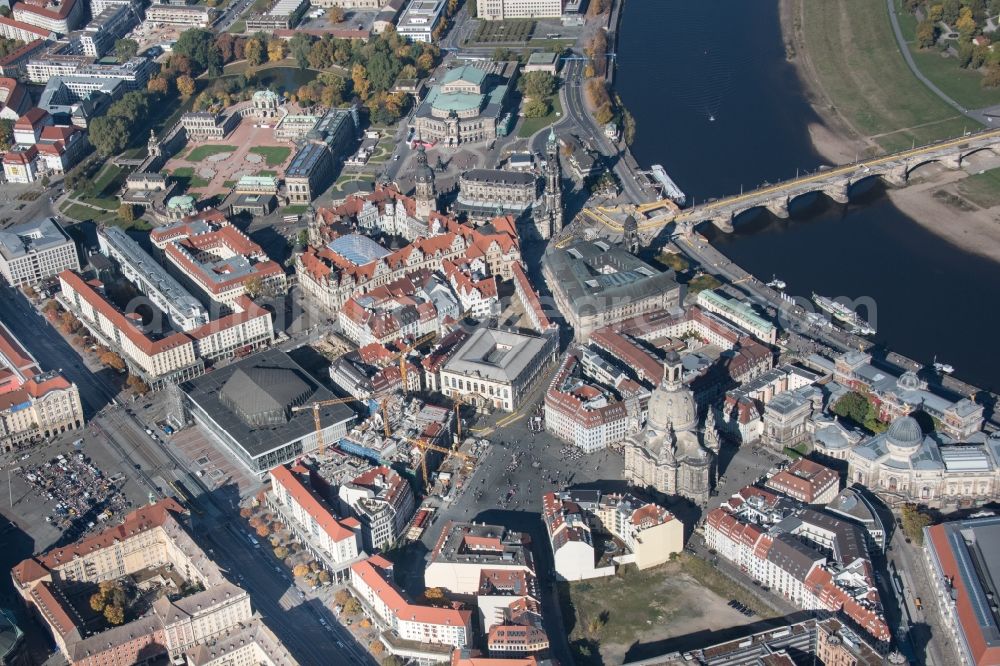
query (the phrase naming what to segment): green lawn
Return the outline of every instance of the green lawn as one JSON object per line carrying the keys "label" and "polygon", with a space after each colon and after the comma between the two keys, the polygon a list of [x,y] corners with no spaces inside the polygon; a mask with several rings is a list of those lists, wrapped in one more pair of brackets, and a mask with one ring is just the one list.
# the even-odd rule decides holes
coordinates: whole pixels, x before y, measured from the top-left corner
{"label": "green lawn", "polygon": [[891,151],[958,135],[964,127],[978,130],[922,84],[910,71],[899,51],[893,35],[886,5],[876,0],[841,0],[837,2],[804,2],[802,22],[806,50],[818,74],[820,84],[836,108],[862,134],[873,137],[886,150]]}
{"label": "green lawn", "polygon": [[561,118],[562,110],[561,103],[558,95],[554,95],[551,100],[552,109],[548,115],[541,118],[525,118],[520,128],[517,133],[519,137],[529,137],[538,131],[555,123]]}
{"label": "green lawn", "polygon": [[277,176],[277,172],[272,170],[261,170],[256,173],[257,176],[270,176],[274,177]]}
{"label": "green lawn", "polygon": [[[126,175],[121,168],[108,161],[94,180],[92,184],[94,192],[100,194],[105,192],[111,184],[120,179],[123,182]],[[120,181],[115,188],[116,190],[121,184]]]}
{"label": "green lawn", "polygon": [[989,208],[1000,204],[1000,167],[972,175],[960,181],[957,185],[958,191],[966,198],[982,208]]}
{"label": "green lawn", "polygon": [[102,213],[87,206],[76,203],[64,204],[59,208],[63,213],[69,217],[80,221],[87,220],[92,220],[96,222],[108,222],[117,218],[117,214],[107,213]]}
{"label": "green lawn", "polygon": [[193,167],[177,167],[170,175],[178,181],[180,190],[185,192],[190,189],[206,187],[211,181],[195,174]]}
{"label": "green lawn", "polygon": [[291,152],[291,147],[275,146],[256,146],[251,148],[249,152],[260,155],[265,159],[267,166],[276,166],[282,164]]}
{"label": "green lawn", "polygon": [[245,19],[238,19],[229,28],[228,32],[236,34],[241,34],[246,32],[246,23]]}
{"label": "green lawn", "polygon": [[212,156],[222,154],[233,152],[237,150],[237,146],[227,145],[201,145],[193,148],[185,157],[186,160],[192,162],[200,162]]}
{"label": "green lawn", "polygon": [[966,108],[980,108],[1000,104],[1000,89],[986,89],[981,86],[983,75],[975,70],[962,69],[958,66],[957,59],[944,57],[936,50],[922,51],[911,46],[910,50],[920,71],[946,94]]}
{"label": "green lawn", "polygon": [[290,205],[285,207],[280,211],[285,215],[289,215],[302,214],[306,212],[309,208],[309,206],[304,204],[300,204],[298,205]]}

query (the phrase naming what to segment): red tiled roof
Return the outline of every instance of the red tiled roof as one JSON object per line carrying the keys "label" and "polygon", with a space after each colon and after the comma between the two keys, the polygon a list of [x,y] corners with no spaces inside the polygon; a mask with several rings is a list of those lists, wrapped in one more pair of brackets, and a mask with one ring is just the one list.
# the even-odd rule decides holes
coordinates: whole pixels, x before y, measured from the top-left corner
{"label": "red tiled roof", "polygon": [[173,333],[159,340],[150,339],[134,326],[123,313],[119,312],[116,308],[99,294],[86,282],[73,271],[66,270],[59,274],[59,278],[104,316],[134,344],[148,355],[154,355],[173,348],[192,343],[191,339],[183,333]]}
{"label": "red tiled roof", "polygon": [[104,530],[97,534],[72,544],[52,549],[33,560],[24,560],[13,570],[18,582],[22,584],[38,579],[48,570],[54,570],[77,557],[87,555],[112,545],[135,534],[162,526],[170,513],[183,514],[187,511],[172,498],[165,498],[152,505],[145,505],[127,514],[121,524]]}
{"label": "red tiled roof", "polygon": [[326,508],[312,490],[305,485],[285,464],[272,469],[270,473],[275,483],[279,484],[286,489],[293,499],[310,517],[314,519],[321,529],[335,542],[355,538],[355,533],[344,525],[330,510]]}
{"label": "red tiled roof", "polygon": [[351,567],[352,573],[360,578],[390,610],[400,620],[435,625],[466,627],[467,633],[471,626],[472,612],[468,610],[458,610],[447,608],[438,608],[410,603],[396,586],[387,579],[391,575],[389,571],[391,564],[380,556],[374,556],[366,560],[356,563]]}

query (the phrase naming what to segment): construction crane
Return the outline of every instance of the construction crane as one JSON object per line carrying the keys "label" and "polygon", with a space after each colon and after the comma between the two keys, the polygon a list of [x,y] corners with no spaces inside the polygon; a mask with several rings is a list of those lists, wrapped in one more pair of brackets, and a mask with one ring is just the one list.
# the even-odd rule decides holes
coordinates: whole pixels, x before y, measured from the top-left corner
{"label": "construction crane", "polygon": [[386,438],[390,437],[391,433],[387,412],[387,399],[383,397],[380,403],[380,410],[382,415],[384,435]]}
{"label": "construction crane", "polygon": [[454,398],[455,404],[454,408],[456,417],[457,433],[453,448],[457,449],[457,447],[461,444],[462,436],[462,424],[461,407],[465,400],[465,395],[459,394]]}
{"label": "construction crane", "polygon": [[409,391],[408,386],[406,360],[408,354],[416,348],[432,340],[436,337],[436,333],[432,332],[419,337],[412,342],[406,345],[398,352],[391,357],[394,360],[398,358],[402,385],[403,395],[408,395]]}
{"label": "construction crane", "polygon": [[474,457],[454,449],[449,449],[435,445],[423,439],[416,439],[406,437],[405,440],[417,446],[421,449],[421,470],[425,488],[429,486],[429,477],[427,469],[426,459],[428,451],[435,451],[446,455],[445,462],[452,456],[460,457],[465,463],[466,469],[471,469],[476,461]]}
{"label": "construction crane", "polygon": [[311,410],[313,414],[319,456],[324,454],[325,448],[325,444],[323,440],[320,413],[321,407],[337,404],[355,402],[358,400],[352,396],[346,398],[342,398],[318,401],[304,405],[291,407],[293,412]]}

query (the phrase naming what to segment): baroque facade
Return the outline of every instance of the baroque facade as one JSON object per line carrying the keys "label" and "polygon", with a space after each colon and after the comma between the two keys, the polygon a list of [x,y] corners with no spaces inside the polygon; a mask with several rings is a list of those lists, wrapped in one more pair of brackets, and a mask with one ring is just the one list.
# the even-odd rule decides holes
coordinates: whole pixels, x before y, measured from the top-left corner
{"label": "baroque facade", "polygon": [[711,411],[704,424],[703,434],[699,433],[697,409],[692,391],[683,385],[681,360],[674,351],[665,358],[663,382],[654,390],[649,402],[647,423],[641,432],[625,441],[625,480],[634,485],[652,488],[661,493],[682,496],[699,505],[707,504],[712,486],[720,440]]}

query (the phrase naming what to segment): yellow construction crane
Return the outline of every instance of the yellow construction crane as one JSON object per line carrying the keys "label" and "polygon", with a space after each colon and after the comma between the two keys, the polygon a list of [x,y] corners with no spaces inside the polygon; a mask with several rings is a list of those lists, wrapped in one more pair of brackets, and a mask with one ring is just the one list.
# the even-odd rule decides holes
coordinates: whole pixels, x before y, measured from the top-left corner
{"label": "yellow construction crane", "polygon": [[380,408],[383,421],[383,428],[385,437],[390,437],[391,431],[388,419],[387,410],[387,399],[383,397],[380,403]]}
{"label": "yellow construction crane", "polygon": [[391,357],[394,360],[398,358],[399,362],[402,386],[404,395],[408,395],[407,371],[406,360],[408,354],[416,348],[426,343],[431,341],[436,337],[436,333],[432,332],[419,337],[407,345],[403,346],[402,350]]}
{"label": "yellow construction crane", "polygon": [[358,401],[353,397],[342,398],[318,401],[304,405],[291,407],[293,412],[311,410],[313,414],[319,456],[323,454],[325,450],[325,444],[323,440],[320,413],[322,407],[335,404],[340,404]]}
{"label": "yellow construction crane", "polygon": [[446,454],[445,462],[452,456],[460,457],[465,463],[466,469],[471,469],[476,461],[474,457],[454,449],[449,449],[432,444],[423,439],[403,438],[407,441],[418,446],[421,450],[421,469],[425,489],[429,484],[429,477],[427,469],[426,459],[428,450]]}

